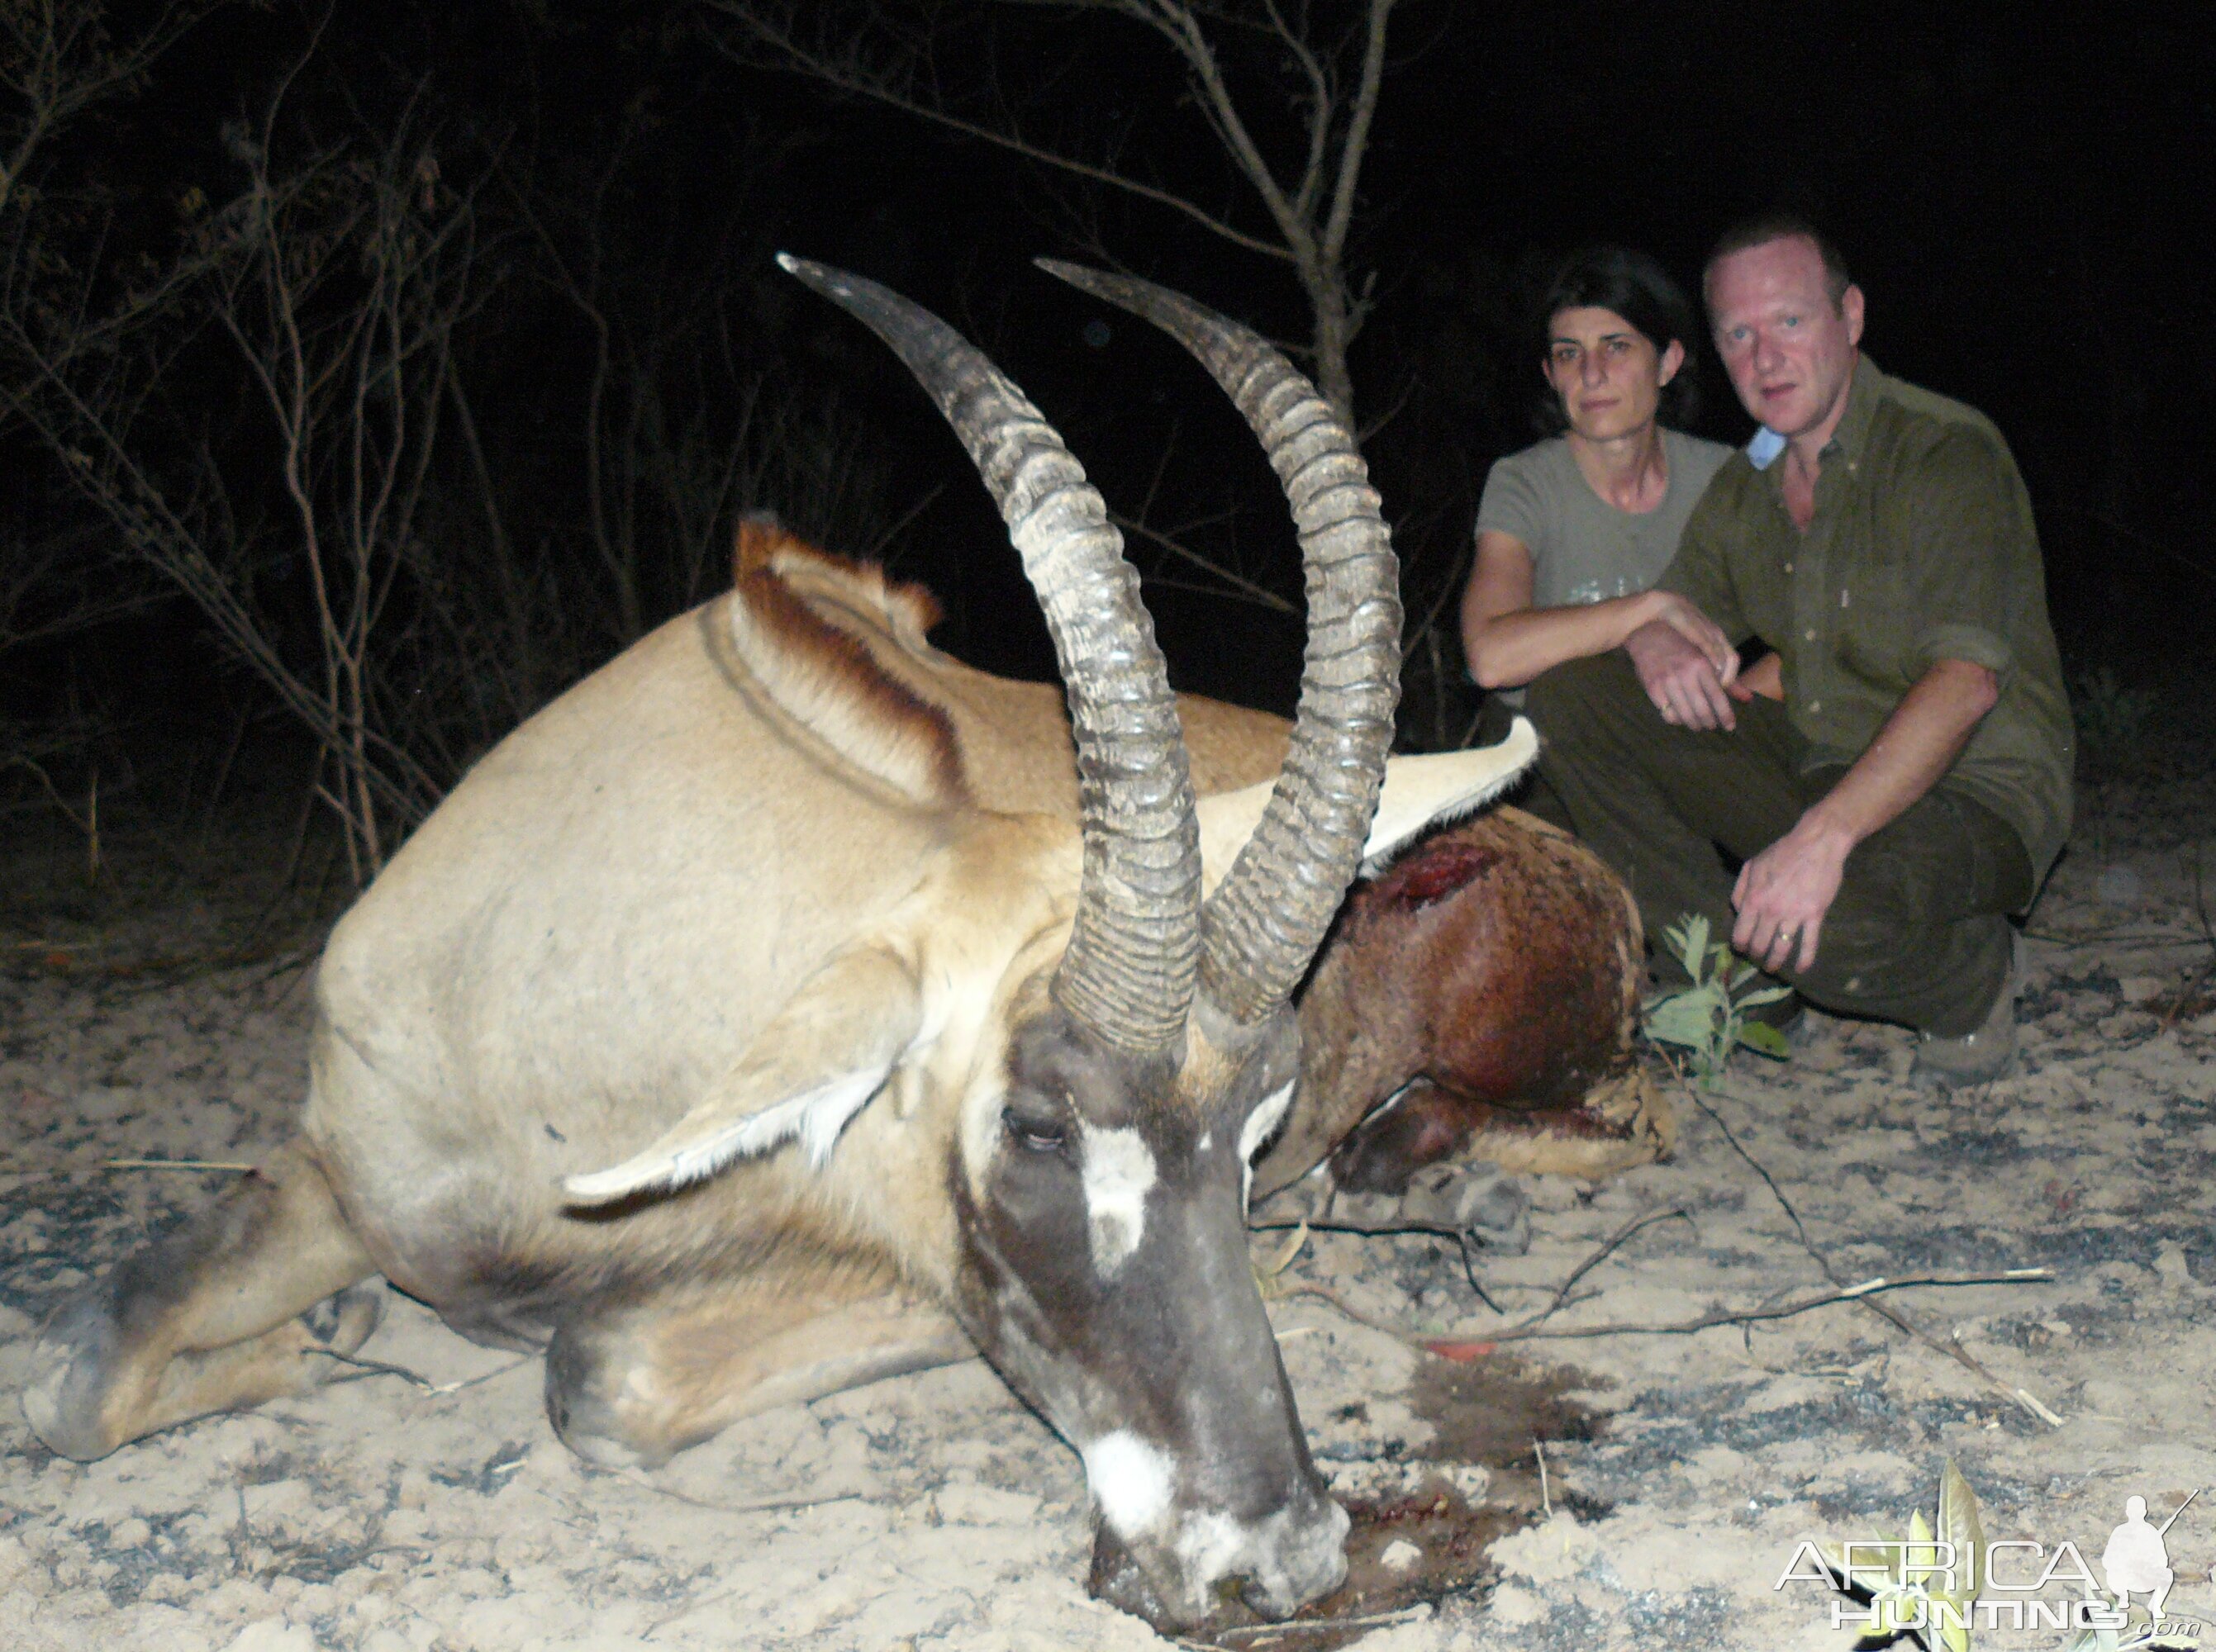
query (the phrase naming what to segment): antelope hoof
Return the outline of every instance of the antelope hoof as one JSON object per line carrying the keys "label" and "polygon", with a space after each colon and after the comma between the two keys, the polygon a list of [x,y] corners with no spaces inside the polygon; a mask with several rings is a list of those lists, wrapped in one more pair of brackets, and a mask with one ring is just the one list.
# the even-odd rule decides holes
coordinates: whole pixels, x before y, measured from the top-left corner
{"label": "antelope hoof", "polygon": [[58,1455],[81,1462],[95,1461],[116,1449],[129,1436],[109,1414],[120,1338],[108,1282],[104,1280],[72,1295],[47,1321],[34,1348],[22,1404],[25,1418],[38,1438]]}
{"label": "antelope hoof", "polygon": [[[354,1355],[380,1324],[386,1295],[381,1280],[373,1280],[348,1287],[319,1302],[299,1316],[298,1322],[306,1333],[312,1348],[347,1360]],[[319,1387],[337,1373],[332,1362],[317,1362],[323,1366],[306,1387]]]}
{"label": "antelope hoof", "polygon": [[625,1416],[623,1373],[632,1368],[631,1361],[612,1356],[606,1336],[569,1327],[558,1332],[546,1350],[545,1370],[545,1402],[550,1422],[563,1443],[584,1461],[600,1468],[651,1470],[662,1466],[674,1452],[665,1442],[643,1437],[635,1419]]}
{"label": "antelope hoof", "polygon": [[1530,1235],[1529,1203],[1517,1178],[1489,1164],[1440,1164],[1425,1166],[1411,1176],[1403,1192],[1339,1192],[1330,1210],[1335,1221],[1357,1231],[1382,1233],[1415,1230],[1461,1236],[1491,1250],[1519,1255],[1528,1250]]}
{"label": "antelope hoof", "polygon": [[1492,1164],[1442,1164],[1424,1167],[1413,1176],[1401,1198],[1402,1219],[1413,1225],[1433,1225],[1461,1233],[1491,1250],[1517,1256],[1528,1251],[1530,1239],[1529,1201],[1518,1180]]}
{"label": "antelope hoof", "polygon": [[337,1362],[311,1356],[324,1353],[350,1358],[373,1332],[382,1316],[383,1290],[374,1280],[337,1293],[268,1334],[219,1349],[183,1353],[153,1363],[124,1336],[115,1288],[105,1280],[69,1300],[49,1322],[34,1348],[22,1409],[34,1434],[57,1454],[79,1461],[94,1461],[140,1435],[204,1415],[312,1391],[337,1374]]}

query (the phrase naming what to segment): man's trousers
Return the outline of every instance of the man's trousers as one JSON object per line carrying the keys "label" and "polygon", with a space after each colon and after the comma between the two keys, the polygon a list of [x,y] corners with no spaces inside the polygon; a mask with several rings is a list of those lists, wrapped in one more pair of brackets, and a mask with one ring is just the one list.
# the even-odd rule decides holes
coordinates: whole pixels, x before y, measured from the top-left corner
{"label": "man's trousers", "polygon": [[[1621,650],[1557,666],[1531,685],[1527,708],[1542,738],[1542,772],[1565,805],[1577,834],[1628,882],[1659,956],[1665,929],[1688,913],[1706,914],[1714,939],[1727,939],[1735,922],[1733,881],[1718,849],[1744,863],[1783,837],[1846,771],[1837,765],[1803,771],[1809,747],[1779,702],[1761,698],[1737,706],[1735,731],[1694,731],[1664,722]],[[1849,855],[1839,892],[1823,924],[1813,967],[1774,971],[1819,1007],[1838,1013],[1895,1021],[1948,1038],[1975,1031],[1997,1002],[2010,970],[2011,939],[2006,915],[2028,905],[2034,886],[2028,856],[2015,830],[1990,809],[1942,782]]]}

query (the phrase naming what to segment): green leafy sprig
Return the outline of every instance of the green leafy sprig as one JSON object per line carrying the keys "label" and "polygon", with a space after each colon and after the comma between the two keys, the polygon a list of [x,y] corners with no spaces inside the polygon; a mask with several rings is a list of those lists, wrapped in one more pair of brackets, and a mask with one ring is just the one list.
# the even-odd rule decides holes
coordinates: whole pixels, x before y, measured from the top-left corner
{"label": "green leafy sprig", "polygon": [[1720,1073],[1734,1049],[1744,1047],[1771,1059],[1785,1059],[1790,1052],[1784,1035],[1777,1029],[1751,1018],[1749,1011],[1786,998],[1790,987],[1750,986],[1762,978],[1756,967],[1734,953],[1727,942],[1709,943],[1709,920],[1702,914],[1687,914],[1665,931],[1664,941],[1686,969],[1691,986],[1655,994],[1644,1005],[1643,1025],[1649,1040],[1687,1049],[1693,1078],[1705,1084]]}
{"label": "green leafy sprig", "polygon": [[[1906,1634],[1930,1652],[1970,1652],[1970,1614],[1983,1578],[1986,1551],[1975,1495],[1951,1459],[1943,1466],[1935,1521],[1927,1521],[1921,1509],[1913,1512],[1907,1536],[1854,1544],[1822,1545],[1823,1558],[1840,1581],[1840,1587],[1868,1589],[1876,1614],[1874,1624],[1857,1631],[1852,1645],[1860,1649],[1882,1645]],[[1941,1569],[1942,1557],[1950,1559],[1947,1570]]]}

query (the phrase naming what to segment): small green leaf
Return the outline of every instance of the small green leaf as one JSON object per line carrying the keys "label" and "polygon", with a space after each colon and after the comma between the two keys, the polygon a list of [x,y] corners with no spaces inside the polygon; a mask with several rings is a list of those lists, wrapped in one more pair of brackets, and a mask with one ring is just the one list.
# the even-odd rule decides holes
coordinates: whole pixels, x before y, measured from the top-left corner
{"label": "small green leaf", "polygon": [[1739,995],[1733,1000],[1741,1010],[1749,1009],[1779,1001],[1788,996],[1794,989],[1787,985],[1761,989]]}
{"label": "small green leaf", "polygon": [[1790,1056],[1790,1047],[1785,1034],[1776,1028],[1760,1023],[1751,1023],[1738,1028],[1738,1038],[1740,1044],[1771,1059],[1783,1060]]}
{"label": "small green leaf", "polygon": [[1974,1493],[1951,1458],[1943,1465],[1938,1508],[1937,1537],[1954,1545],[1957,1588],[1967,1600],[1974,1600],[1983,1581],[1985,1545]]}
{"label": "small green leaf", "polygon": [[1707,1006],[1699,1002],[1696,995],[1688,992],[1657,1005],[1649,1012],[1647,1024],[1647,1036],[1656,1041],[1696,1048],[1704,1047],[1713,1035],[1713,1019]]}
{"label": "small green leaf", "polygon": [[1675,937],[1680,960],[1697,985],[1704,978],[1708,950],[1709,922],[1704,914],[1692,914],[1680,920]]}
{"label": "small green leaf", "polygon": [[1881,1631],[1895,1635],[1909,1631],[1920,1617],[1929,1622],[1929,1605],[1924,1591],[1919,1587],[1911,1586],[1887,1588],[1879,1592],[1875,1599]]}
{"label": "small green leaf", "polygon": [[1875,1566],[1866,1561],[1856,1569],[1864,1587],[1873,1587],[1866,1581],[1873,1573],[1887,1580],[1881,1588],[1898,1588],[1902,1577],[1902,1561],[1905,1550],[1904,1540],[1893,1538],[1882,1538],[1856,1545],[1857,1555],[1868,1555],[1873,1549],[1877,1551]]}

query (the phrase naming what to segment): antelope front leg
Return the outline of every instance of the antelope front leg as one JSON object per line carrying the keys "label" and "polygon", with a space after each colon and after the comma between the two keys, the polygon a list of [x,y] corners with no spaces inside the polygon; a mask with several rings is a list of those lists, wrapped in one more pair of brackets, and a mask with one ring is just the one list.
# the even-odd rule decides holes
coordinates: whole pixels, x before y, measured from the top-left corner
{"label": "antelope front leg", "polygon": [[915,1299],[873,1276],[865,1283],[797,1271],[671,1289],[641,1299],[587,1304],[560,1326],[546,1352],[545,1395],[550,1420],[563,1441],[587,1460],[605,1466],[655,1466],[749,1415],[974,1356],[976,1349],[944,1307]]}
{"label": "antelope front leg", "polygon": [[84,1462],[104,1456],[125,1442],[193,1418],[313,1391],[338,1371],[329,1354],[351,1355],[375,1329],[383,1301],[379,1288],[350,1289],[374,1273],[374,1264],[343,1219],[322,1172],[297,1143],[280,1148],[209,1209],[135,1252],[60,1306],[40,1333],[22,1406],[33,1431],[58,1454]]}

